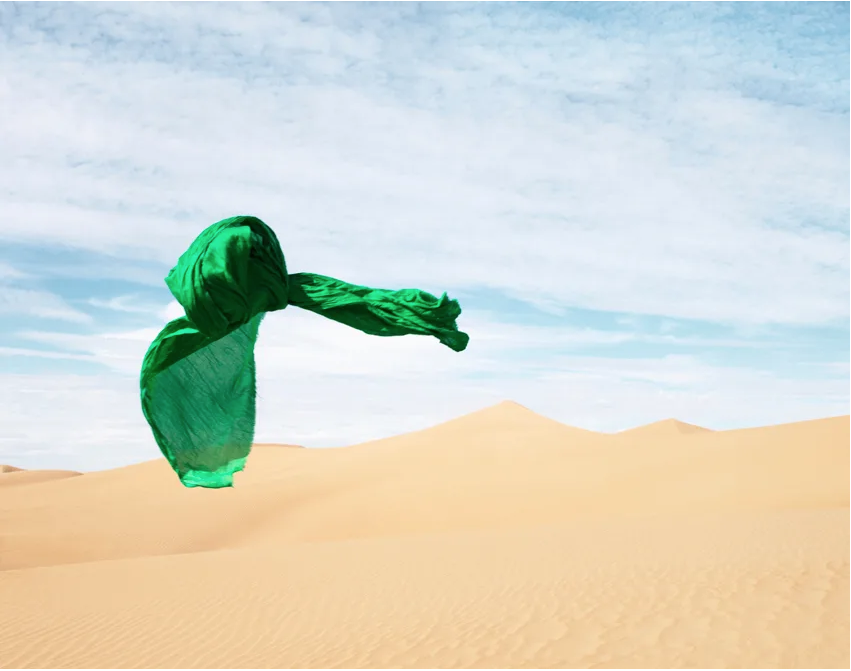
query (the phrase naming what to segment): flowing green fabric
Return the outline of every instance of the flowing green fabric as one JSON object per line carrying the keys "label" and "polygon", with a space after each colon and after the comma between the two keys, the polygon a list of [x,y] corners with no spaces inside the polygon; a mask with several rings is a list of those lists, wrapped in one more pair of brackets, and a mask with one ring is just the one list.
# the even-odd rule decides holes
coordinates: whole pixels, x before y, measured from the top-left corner
{"label": "flowing green fabric", "polygon": [[294,305],[376,336],[431,335],[455,351],[464,351],[470,338],[455,325],[462,308],[445,294],[440,299],[416,288],[393,291],[354,285],[329,277],[308,273],[288,274],[282,251],[274,231],[256,217],[240,216],[221,221],[203,230],[164,280],[175,298],[183,307],[186,315],[169,322],[151,344],[143,360],[140,379],[142,409],[160,449],[185,486],[215,488],[233,486],[233,474],[244,469],[254,437],[256,380],[254,350],[260,323],[266,313]]}

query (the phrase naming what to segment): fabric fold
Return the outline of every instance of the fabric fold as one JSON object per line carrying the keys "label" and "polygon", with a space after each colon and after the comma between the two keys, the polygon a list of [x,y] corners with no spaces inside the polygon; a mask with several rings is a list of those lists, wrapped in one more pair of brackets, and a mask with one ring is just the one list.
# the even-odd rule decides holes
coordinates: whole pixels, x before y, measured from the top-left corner
{"label": "fabric fold", "polygon": [[186,314],[168,323],[153,341],[144,358],[140,376],[141,408],[161,451],[185,486],[216,488],[233,486],[233,474],[244,469],[254,439],[256,380],[254,349],[264,314],[294,305],[375,336],[430,335],[458,353],[466,348],[470,337],[456,328],[461,306],[445,294],[439,298],[418,289],[387,290],[370,288],[311,273],[288,274],[284,257],[275,232],[257,217],[241,216],[223,220],[202,231],[166,277],[167,286]]}

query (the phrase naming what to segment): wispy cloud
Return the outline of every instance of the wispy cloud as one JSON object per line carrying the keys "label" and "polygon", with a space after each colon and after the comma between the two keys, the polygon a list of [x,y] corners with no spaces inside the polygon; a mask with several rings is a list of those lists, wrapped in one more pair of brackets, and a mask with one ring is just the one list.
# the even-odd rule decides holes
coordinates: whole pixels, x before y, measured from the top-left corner
{"label": "wispy cloud", "polygon": [[140,314],[154,314],[163,309],[145,303],[143,298],[141,301],[138,296],[130,295],[113,296],[107,299],[95,298],[90,298],[86,301],[91,306],[113,311]]}
{"label": "wispy cloud", "polygon": [[[258,352],[264,403],[285,403],[293,422],[272,428],[329,441],[455,414],[498,395],[526,396],[563,419],[601,426],[682,413],[724,426],[847,409],[849,294],[849,40],[847,3],[434,3],[250,3],[207,6],[179,3],[1,3],[0,8],[0,204],[0,310],[4,318],[0,364],[38,377],[46,356],[63,357],[132,398],[136,368],[155,328],[178,314],[160,279],[203,227],[233,213],[255,213],[276,228],[292,271],[314,271],[377,286],[447,290],[461,297],[472,347],[459,357],[426,339],[377,340],[291,309],[265,320]],[[311,394],[334,399],[320,430]],[[297,380],[311,391],[298,395],[273,379]],[[17,385],[22,378],[1,377],[0,386]]]}
{"label": "wispy cloud", "polygon": [[21,279],[27,277],[27,274],[22,272],[19,270],[8,264],[0,262],[0,281],[12,279]]}
{"label": "wispy cloud", "polygon": [[0,315],[13,316],[32,316],[81,323],[87,323],[92,321],[91,316],[71,306],[58,295],[48,292],[0,284]]}

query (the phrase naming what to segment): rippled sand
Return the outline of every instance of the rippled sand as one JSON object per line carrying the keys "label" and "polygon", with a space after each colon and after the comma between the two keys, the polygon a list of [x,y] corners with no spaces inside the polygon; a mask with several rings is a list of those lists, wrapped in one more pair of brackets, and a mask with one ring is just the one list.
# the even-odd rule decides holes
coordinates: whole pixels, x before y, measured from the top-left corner
{"label": "rippled sand", "polygon": [[25,667],[849,667],[849,417],[738,431],[714,432],[670,420],[611,436],[567,427],[509,402],[424,431],[347,448],[314,450],[285,446],[258,445],[233,490],[185,490],[162,460],[96,473],[2,469],[0,476],[0,667]]}

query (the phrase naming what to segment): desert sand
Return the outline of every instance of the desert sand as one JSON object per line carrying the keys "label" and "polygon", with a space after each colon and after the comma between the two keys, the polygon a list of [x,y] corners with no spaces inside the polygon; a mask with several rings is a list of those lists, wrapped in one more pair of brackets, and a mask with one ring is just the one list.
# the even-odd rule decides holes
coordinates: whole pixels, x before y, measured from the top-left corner
{"label": "desert sand", "polygon": [[508,402],[426,430],[350,447],[321,450],[258,444],[233,490],[184,489],[163,460],[92,473],[3,469],[0,475],[0,667],[377,667],[381,668],[660,667],[849,667],[849,417],[719,433],[671,420],[611,435],[568,427]]}

